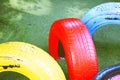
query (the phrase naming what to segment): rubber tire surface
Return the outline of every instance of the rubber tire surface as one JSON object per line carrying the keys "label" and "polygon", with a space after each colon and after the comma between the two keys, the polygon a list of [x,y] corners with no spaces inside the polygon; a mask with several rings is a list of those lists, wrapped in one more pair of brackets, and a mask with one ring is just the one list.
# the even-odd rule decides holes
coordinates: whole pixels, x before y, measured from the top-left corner
{"label": "rubber tire surface", "polygon": [[118,74],[120,74],[120,64],[116,64],[111,66],[110,66],[100,71],[96,76],[94,80],[109,80],[107,79]]}
{"label": "rubber tire surface", "polygon": [[[4,56],[6,55],[2,56],[4,55],[0,56],[0,72],[5,72],[9,71],[16,72],[25,76],[28,78],[30,79],[28,80],[39,80],[39,73],[36,73],[36,68],[33,64],[32,66],[32,62],[31,64],[30,61],[24,59],[14,58],[16,57]],[[0,78],[1,79],[5,77],[3,76],[1,77]],[[7,76],[7,80],[9,79]]]}
{"label": "rubber tire surface", "polygon": [[59,59],[58,52],[58,43],[60,40],[62,44],[64,49],[66,61],[67,62],[68,72],[69,80],[93,80],[93,78],[96,74],[98,71],[98,65],[96,56],[96,52],[93,41],[91,37],[89,32],[86,27],[80,20],[81,19],[73,18],[63,18],[65,19],[56,20],[52,25],[50,29],[49,36],[49,51],[50,55],[56,59],[56,60]]}
{"label": "rubber tire surface", "polygon": [[104,3],[97,6],[93,8],[84,15],[81,20],[82,20],[87,27],[91,35],[93,35],[94,32],[99,28],[104,25],[109,24],[119,24],[120,26],[120,2],[107,2],[109,3]]}
{"label": "rubber tire surface", "polygon": [[[66,80],[65,77],[65,76],[61,68],[55,60],[47,53],[41,49],[33,45],[27,43],[21,42],[7,42],[9,43],[4,43],[0,44],[0,56],[5,56],[12,57],[14,59],[15,57],[16,61],[18,61],[22,63],[19,65],[23,66],[22,65],[26,67],[27,64],[28,69],[31,70],[31,73],[37,73],[34,75],[37,75],[39,79],[35,79],[30,77],[33,75],[27,76],[31,79],[29,80]],[[24,72],[20,74],[22,74],[27,73],[26,69],[22,70],[24,69],[21,70],[21,68],[19,68],[20,70],[18,71]],[[7,68],[10,70],[11,70],[15,71],[16,70],[11,69]],[[5,64],[4,63],[4,62],[0,62],[1,63]],[[17,72],[17,69],[16,71]]]}

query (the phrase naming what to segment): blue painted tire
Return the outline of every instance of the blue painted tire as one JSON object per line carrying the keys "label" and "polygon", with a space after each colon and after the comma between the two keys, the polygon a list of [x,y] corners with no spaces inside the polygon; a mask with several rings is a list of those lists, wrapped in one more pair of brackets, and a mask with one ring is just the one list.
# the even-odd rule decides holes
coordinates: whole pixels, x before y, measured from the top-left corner
{"label": "blue painted tire", "polygon": [[84,15],[81,20],[83,21],[83,22],[87,27],[91,35],[93,35],[94,32],[99,28],[104,25],[111,24],[119,24],[120,26],[120,2],[107,2],[109,3],[104,3],[97,6],[93,8]]}
{"label": "blue painted tire", "polygon": [[120,76],[120,64],[116,64],[111,66],[110,66],[98,72],[99,73],[95,76],[94,80],[107,80],[112,77],[119,74]]}

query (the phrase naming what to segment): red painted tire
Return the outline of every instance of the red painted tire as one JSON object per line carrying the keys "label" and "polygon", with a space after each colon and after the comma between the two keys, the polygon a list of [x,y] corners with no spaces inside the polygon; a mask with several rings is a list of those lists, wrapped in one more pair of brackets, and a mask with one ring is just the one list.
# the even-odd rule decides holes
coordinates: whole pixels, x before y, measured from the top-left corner
{"label": "red painted tire", "polygon": [[86,27],[79,19],[73,18],[67,18],[59,20],[58,20],[53,23],[50,30],[49,37],[49,51],[50,55],[56,59],[58,59],[59,58],[58,53],[58,43],[60,40],[62,44],[65,52],[65,56],[67,64],[68,70],[68,72],[69,80],[93,80],[94,77],[98,71],[98,66],[94,44],[92,40],[92,38]]}

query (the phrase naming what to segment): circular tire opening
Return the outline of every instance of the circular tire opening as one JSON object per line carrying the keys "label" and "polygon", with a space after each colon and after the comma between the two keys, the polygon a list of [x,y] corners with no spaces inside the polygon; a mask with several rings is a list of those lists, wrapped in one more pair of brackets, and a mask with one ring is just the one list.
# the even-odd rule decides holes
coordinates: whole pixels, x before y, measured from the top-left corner
{"label": "circular tire opening", "polygon": [[3,71],[5,72],[0,72],[0,80],[31,80],[29,78],[22,74],[16,72],[10,71]]}

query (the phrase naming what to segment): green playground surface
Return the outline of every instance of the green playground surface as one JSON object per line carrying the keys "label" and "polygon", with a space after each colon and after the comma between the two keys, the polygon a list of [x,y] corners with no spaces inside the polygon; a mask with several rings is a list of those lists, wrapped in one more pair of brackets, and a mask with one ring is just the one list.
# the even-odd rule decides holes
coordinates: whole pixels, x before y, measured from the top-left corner
{"label": "green playground surface", "polygon": [[[92,8],[100,4],[107,2],[120,2],[120,0],[19,0],[1,0],[0,3],[0,43],[12,41],[20,41],[29,43],[37,46],[49,53],[48,50],[48,40],[49,30],[53,22],[58,19],[74,17],[75,18],[82,18],[87,11],[88,11]],[[120,25],[113,24],[109,24],[101,27],[94,33],[93,38],[96,49],[98,59],[99,69],[100,70],[108,66],[115,64],[120,63]],[[67,66],[65,60],[61,60],[63,61],[58,61],[66,76],[67,78]],[[13,80],[7,72],[6,74],[9,79],[9,80]],[[22,80],[29,80],[26,78],[24,76]],[[15,77],[18,78],[20,77],[21,80],[21,74],[20,76],[19,75]],[[15,75],[15,74],[11,72],[11,74]],[[7,79],[3,79],[1,80],[5,80]],[[1,79],[2,76],[0,76]]]}

